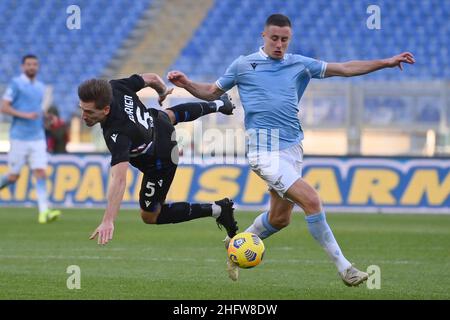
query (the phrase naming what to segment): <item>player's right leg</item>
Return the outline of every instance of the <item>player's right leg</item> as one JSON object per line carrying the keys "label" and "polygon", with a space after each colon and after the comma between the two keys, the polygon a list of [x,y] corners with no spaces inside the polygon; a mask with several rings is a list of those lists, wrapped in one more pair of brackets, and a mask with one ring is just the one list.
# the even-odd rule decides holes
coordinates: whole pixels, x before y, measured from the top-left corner
{"label": "player's right leg", "polygon": [[[255,172],[268,183],[271,188],[278,193],[281,198],[292,201],[302,207],[306,215],[306,220],[308,225],[308,229],[313,237],[328,254],[331,259],[335,264],[342,279],[346,285],[354,286],[366,280],[368,276],[367,273],[362,272],[353,267],[351,263],[346,259],[337,243],[329,226],[326,221],[324,212],[317,191],[313,188],[301,178],[302,171],[303,149],[301,145],[297,145],[280,151],[261,154],[251,155],[248,157],[250,165]],[[269,215],[264,216],[264,214],[260,216],[260,224],[268,231],[269,235],[278,231],[276,227],[269,222],[277,223],[277,216],[271,216],[276,219],[269,220]],[[290,220],[283,220],[278,222],[280,226],[287,225]],[[255,220],[255,225],[259,222]],[[285,217],[281,214],[281,218]]]}
{"label": "player's right leg", "polygon": [[[258,235],[261,239],[265,239],[276,233],[289,224],[293,206],[292,202],[281,197],[283,190],[292,184],[299,175],[296,171],[290,164],[285,162],[280,156],[279,152],[270,153],[269,152],[249,154],[248,158],[251,169],[265,181],[269,186],[271,198],[269,211],[264,212],[256,217],[254,221],[245,231]],[[239,268],[227,257],[227,271],[230,278],[235,281],[239,278]],[[224,241],[227,249],[231,239],[227,237]]]}
{"label": "player's right leg", "polygon": [[248,159],[251,169],[268,184],[271,196],[270,201],[270,207],[269,211],[265,212],[258,216],[250,227],[245,231],[257,234],[261,239],[265,239],[285,227],[290,223],[291,214],[294,203],[284,197],[286,190],[295,182],[297,178],[301,176],[301,171],[291,163],[285,159],[282,152],[278,151],[266,152],[248,155]]}

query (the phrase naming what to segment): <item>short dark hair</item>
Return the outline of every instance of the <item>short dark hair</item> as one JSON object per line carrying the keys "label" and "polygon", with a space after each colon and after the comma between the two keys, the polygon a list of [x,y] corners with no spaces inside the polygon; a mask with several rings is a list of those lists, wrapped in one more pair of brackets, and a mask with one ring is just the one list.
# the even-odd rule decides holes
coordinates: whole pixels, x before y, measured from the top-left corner
{"label": "short dark hair", "polygon": [[85,81],[79,85],[78,90],[78,95],[80,100],[84,102],[94,102],[97,109],[102,109],[107,106],[111,104],[113,95],[111,86],[107,80],[94,78]]}
{"label": "short dark hair", "polygon": [[265,25],[267,27],[271,25],[282,27],[286,27],[285,26],[291,27],[291,23],[290,19],[286,16],[282,14],[271,14],[267,19]]}
{"label": "short dark hair", "polygon": [[22,64],[24,64],[25,63],[27,59],[34,59],[38,60],[37,56],[33,54],[28,54],[22,57]]}

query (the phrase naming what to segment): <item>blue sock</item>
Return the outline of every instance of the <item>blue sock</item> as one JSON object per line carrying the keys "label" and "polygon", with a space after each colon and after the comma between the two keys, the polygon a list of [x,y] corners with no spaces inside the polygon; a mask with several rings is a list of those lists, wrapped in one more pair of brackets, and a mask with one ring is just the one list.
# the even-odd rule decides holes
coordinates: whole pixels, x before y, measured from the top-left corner
{"label": "blue sock", "polygon": [[344,256],[326,220],[325,214],[323,211],[316,214],[306,216],[305,218],[307,222],[309,231],[313,237],[323,248],[327,253],[331,259],[335,264],[339,272],[342,272],[351,266],[351,264]]}
{"label": "blue sock", "polygon": [[35,188],[36,186],[37,199],[39,211],[39,213],[42,213],[48,210],[47,190],[46,185],[46,180],[45,178],[43,179],[36,179],[36,183]]}
{"label": "blue sock", "polygon": [[257,235],[262,239],[264,239],[279,231],[279,229],[277,229],[271,225],[268,218],[269,217],[269,213],[268,211],[261,214],[254,220],[253,224],[246,229],[245,232],[249,232],[253,233]]}

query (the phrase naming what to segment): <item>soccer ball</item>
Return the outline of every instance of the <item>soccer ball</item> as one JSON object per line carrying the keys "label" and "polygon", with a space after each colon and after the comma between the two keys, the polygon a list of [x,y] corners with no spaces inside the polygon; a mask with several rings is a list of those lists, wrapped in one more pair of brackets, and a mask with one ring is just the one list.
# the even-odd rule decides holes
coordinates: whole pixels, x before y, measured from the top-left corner
{"label": "soccer ball", "polygon": [[242,232],[233,237],[230,241],[228,249],[228,254],[229,258],[241,268],[251,268],[256,266],[262,261],[265,251],[265,247],[263,241],[255,234],[248,232]]}

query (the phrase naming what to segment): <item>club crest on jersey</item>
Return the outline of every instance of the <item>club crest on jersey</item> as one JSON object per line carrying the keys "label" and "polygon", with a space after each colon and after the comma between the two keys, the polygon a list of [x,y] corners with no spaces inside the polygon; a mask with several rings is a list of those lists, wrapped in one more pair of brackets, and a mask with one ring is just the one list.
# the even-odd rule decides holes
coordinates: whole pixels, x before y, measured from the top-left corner
{"label": "club crest on jersey", "polygon": [[116,134],[112,134],[111,137],[111,138],[115,143],[118,135],[116,132]]}
{"label": "club crest on jersey", "polygon": [[130,120],[136,123],[136,122],[133,115],[133,108],[134,102],[132,97],[127,95],[124,95],[124,110],[127,114]]}

